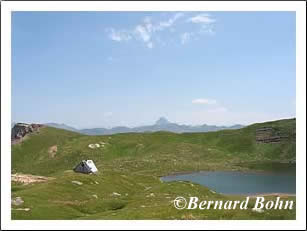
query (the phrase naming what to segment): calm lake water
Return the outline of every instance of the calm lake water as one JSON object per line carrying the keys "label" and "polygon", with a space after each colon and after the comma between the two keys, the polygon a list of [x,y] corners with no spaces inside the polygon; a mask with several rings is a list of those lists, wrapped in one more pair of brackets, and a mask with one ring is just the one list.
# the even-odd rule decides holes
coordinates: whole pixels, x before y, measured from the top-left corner
{"label": "calm lake water", "polygon": [[188,181],[200,184],[205,186],[217,192],[225,194],[246,194],[273,193],[287,193],[296,194],[296,179],[295,172],[279,173],[256,173],[252,173],[233,171],[213,171],[211,172],[200,172],[162,177],[161,180],[165,182],[176,181]]}

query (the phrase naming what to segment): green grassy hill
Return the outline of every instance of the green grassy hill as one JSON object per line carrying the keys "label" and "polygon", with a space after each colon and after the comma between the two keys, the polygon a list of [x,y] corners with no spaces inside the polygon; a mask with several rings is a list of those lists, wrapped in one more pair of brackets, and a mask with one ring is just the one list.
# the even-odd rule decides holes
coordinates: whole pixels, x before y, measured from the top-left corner
{"label": "green grassy hill", "polygon": [[[252,125],[238,130],[225,130],[216,132],[176,134],[167,132],[121,134],[102,136],[88,136],[50,127],[42,128],[39,134],[31,135],[21,143],[12,146],[12,173],[20,173],[54,177],[55,179],[47,182],[28,185],[12,183],[12,197],[21,196],[25,202],[21,207],[30,208],[29,212],[12,210],[12,219],[295,219],[295,210],[280,211],[265,213],[248,212],[239,210],[229,211],[218,210],[202,211],[176,210],[171,202],[178,196],[191,195],[204,198],[228,200],[232,197],[211,192],[208,188],[195,184],[184,182],[162,183],[158,178],[171,173],[204,170],[257,170],[286,171],[289,166],[285,163],[295,160],[295,119],[289,119]],[[271,127],[280,134],[288,135],[286,139],[282,139],[279,143],[256,143],[256,128]],[[71,171],[82,159],[92,159],[100,171],[98,175],[87,175],[75,173]],[[87,146],[99,142],[103,147],[92,149]],[[50,150],[51,146],[57,146],[57,151],[51,155]],[[82,185],[72,184],[74,180],[81,181]]]}

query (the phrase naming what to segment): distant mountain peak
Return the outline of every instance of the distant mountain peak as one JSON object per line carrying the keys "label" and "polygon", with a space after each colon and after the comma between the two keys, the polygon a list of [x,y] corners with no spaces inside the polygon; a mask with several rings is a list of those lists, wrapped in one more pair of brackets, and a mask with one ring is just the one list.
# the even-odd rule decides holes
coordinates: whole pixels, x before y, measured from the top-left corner
{"label": "distant mountain peak", "polygon": [[165,118],[165,117],[161,117],[156,121],[155,125],[166,125],[171,123]]}

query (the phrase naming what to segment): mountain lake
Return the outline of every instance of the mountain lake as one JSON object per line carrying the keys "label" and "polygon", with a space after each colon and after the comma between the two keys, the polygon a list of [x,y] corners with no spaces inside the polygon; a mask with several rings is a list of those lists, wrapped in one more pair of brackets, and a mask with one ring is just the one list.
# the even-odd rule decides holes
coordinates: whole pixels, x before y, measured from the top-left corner
{"label": "mountain lake", "polygon": [[266,194],[275,193],[296,194],[296,176],[295,171],[288,171],[283,173],[279,172],[251,172],[229,171],[200,171],[202,172],[197,172],[186,174],[168,175],[170,176],[161,177],[162,182],[181,181],[187,181],[199,184],[207,187],[219,193],[226,194],[239,194],[243,195]]}

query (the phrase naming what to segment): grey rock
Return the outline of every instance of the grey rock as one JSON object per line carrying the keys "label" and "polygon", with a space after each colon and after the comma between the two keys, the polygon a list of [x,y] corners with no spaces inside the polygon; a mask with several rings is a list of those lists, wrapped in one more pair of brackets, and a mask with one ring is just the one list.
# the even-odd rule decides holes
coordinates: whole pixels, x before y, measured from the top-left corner
{"label": "grey rock", "polygon": [[11,202],[12,204],[13,205],[18,206],[24,203],[24,202],[21,197],[16,197],[14,200],[13,198]]}

